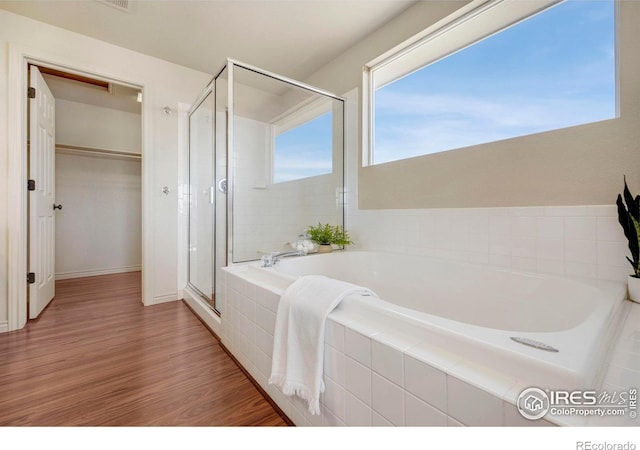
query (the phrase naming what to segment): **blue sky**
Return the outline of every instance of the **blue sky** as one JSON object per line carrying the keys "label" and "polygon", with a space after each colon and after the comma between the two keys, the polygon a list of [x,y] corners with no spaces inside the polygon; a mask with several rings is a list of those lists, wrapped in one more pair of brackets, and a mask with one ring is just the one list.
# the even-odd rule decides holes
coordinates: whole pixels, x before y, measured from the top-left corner
{"label": "blue sky", "polygon": [[569,0],[502,32],[377,90],[375,100],[375,145],[374,162],[379,163],[586,123],[615,118],[615,68],[614,11],[613,1],[585,0]]}
{"label": "blue sky", "polygon": [[275,141],[273,181],[277,183],[302,178],[330,173],[332,169],[332,113],[328,112],[310,121],[277,136]]}

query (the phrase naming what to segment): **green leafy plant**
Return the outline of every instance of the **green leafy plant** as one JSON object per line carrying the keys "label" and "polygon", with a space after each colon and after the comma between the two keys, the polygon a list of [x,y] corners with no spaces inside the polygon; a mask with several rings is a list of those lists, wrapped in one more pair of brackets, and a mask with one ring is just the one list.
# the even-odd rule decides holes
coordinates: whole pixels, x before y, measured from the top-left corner
{"label": "green leafy plant", "polygon": [[626,257],[633,267],[634,272],[633,276],[640,279],[640,194],[633,198],[628,188],[625,177],[624,182],[624,200],[626,204],[626,208],[623,202],[622,195],[618,194],[616,203],[618,208],[618,218],[628,242],[628,246],[633,258]]}
{"label": "green leafy plant", "polygon": [[352,244],[347,231],[343,227],[338,225],[334,226],[327,224],[318,223],[318,226],[308,226],[307,233],[311,240],[320,245],[328,245],[333,244],[341,246]]}

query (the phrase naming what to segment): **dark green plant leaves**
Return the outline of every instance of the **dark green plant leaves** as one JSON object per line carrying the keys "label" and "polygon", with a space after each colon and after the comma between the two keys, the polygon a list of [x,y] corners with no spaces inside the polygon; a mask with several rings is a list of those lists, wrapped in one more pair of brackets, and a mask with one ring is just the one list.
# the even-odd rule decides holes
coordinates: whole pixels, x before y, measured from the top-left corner
{"label": "dark green plant leaves", "polygon": [[318,226],[310,226],[307,230],[307,234],[310,236],[311,240],[321,245],[335,244],[341,246],[352,244],[349,236],[347,232],[343,227],[338,225],[334,226],[327,224],[318,223]]}
{"label": "dark green plant leaves", "polygon": [[627,206],[628,212],[636,221],[640,222],[640,194],[634,199],[629,190],[626,181],[626,176],[624,182],[624,198]]}
{"label": "dark green plant leaves", "polygon": [[624,203],[621,195],[619,193],[616,202],[618,213],[618,219],[621,226],[628,241],[628,245],[632,258],[627,258],[633,268],[635,277],[640,277],[640,195],[634,199],[629,190],[625,178],[624,183]]}

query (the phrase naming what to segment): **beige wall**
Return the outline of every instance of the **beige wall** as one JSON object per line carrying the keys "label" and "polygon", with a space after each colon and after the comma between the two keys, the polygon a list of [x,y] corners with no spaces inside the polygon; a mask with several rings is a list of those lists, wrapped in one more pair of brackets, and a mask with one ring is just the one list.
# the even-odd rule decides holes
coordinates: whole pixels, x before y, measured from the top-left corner
{"label": "beige wall", "polygon": [[[640,56],[636,46],[640,39],[640,2],[623,0],[620,5],[619,40],[620,117],[612,120],[481,145],[374,166],[359,168],[358,181],[359,207],[365,209],[515,206],[612,204],[622,187],[622,178],[625,173],[633,192],[640,192]],[[362,65],[468,2],[419,2],[316,73],[307,81],[336,92],[344,92],[361,84]]]}

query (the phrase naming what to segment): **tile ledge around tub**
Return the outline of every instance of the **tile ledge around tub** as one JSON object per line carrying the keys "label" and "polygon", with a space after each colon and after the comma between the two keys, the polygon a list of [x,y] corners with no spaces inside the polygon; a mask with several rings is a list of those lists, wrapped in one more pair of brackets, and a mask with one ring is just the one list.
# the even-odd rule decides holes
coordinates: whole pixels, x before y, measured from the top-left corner
{"label": "tile ledge around tub", "polygon": [[435,347],[430,345],[425,341],[421,342],[421,343],[407,349],[402,353],[406,356],[422,362],[446,374],[455,365],[463,361],[462,358],[440,347]]}
{"label": "tile ledge around tub", "polygon": [[471,362],[462,359],[447,370],[447,375],[454,377],[486,392],[504,401],[507,401],[515,405],[517,397],[513,398],[511,396],[512,389],[521,383],[520,380],[506,376],[490,368]]}
{"label": "tile ledge around tub", "polygon": [[[487,366],[481,365],[464,359],[438,345],[434,345],[428,337],[424,335],[419,341],[415,339],[408,345],[399,345],[398,341],[402,341],[402,337],[393,336],[394,331],[388,324],[382,323],[373,325],[380,326],[379,331],[369,336],[376,341],[393,348],[405,355],[422,362],[446,374],[482,390],[502,400],[507,400],[507,395],[512,387],[520,381],[504,375]],[[353,327],[358,321],[354,321],[348,327]],[[517,394],[511,401],[514,405]],[[402,330],[397,331],[402,335]]]}
{"label": "tile ledge around tub", "polygon": [[374,322],[373,326],[368,325],[372,322],[371,319],[360,314],[355,310],[347,310],[339,308],[339,307],[335,309],[328,315],[327,320],[330,320],[338,324],[348,327],[354,331],[366,337],[370,337],[379,333],[379,328]]}
{"label": "tile ledge around tub", "polygon": [[292,281],[289,279],[275,273],[263,272],[256,270],[252,270],[250,263],[242,263],[232,266],[223,267],[222,270],[228,274],[235,276],[247,282],[254,284],[259,287],[266,289],[278,295],[282,295],[284,291]]}
{"label": "tile ledge around tub", "polygon": [[[366,317],[354,310],[344,309],[337,309],[329,315],[329,319],[341,324],[346,325],[353,330],[384,345],[388,346],[407,356],[422,362],[446,374],[454,377],[503,400],[510,389],[518,380],[507,377],[487,366],[480,365],[464,359],[449,351],[437,343],[432,342],[432,333],[423,330],[418,337],[408,338],[403,330],[395,327],[381,317],[374,315]],[[514,398],[511,403],[516,403]]]}

